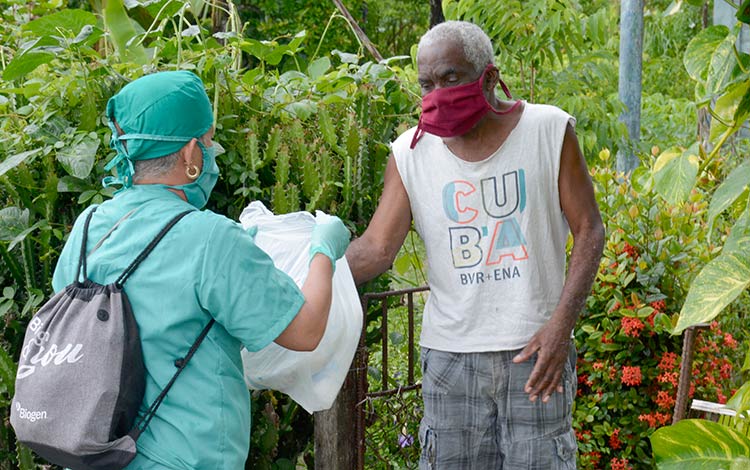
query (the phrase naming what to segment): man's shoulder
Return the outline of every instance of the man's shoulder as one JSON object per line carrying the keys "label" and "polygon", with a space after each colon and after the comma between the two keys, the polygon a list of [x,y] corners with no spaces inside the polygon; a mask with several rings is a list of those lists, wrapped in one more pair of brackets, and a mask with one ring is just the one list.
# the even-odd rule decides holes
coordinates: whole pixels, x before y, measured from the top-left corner
{"label": "man's shoulder", "polygon": [[417,131],[417,127],[413,126],[400,134],[391,144],[392,149],[395,151],[397,150],[408,149],[410,145],[416,131]]}
{"label": "man's shoulder", "polygon": [[540,119],[547,119],[551,120],[562,119],[568,119],[572,117],[570,114],[557,106],[549,104],[536,104],[526,103],[527,108],[526,112]]}
{"label": "man's shoulder", "polygon": [[411,149],[411,145],[414,135],[417,131],[417,126],[414,126],[403,132],[391,143],[391,149],[395,157],[406,154],[412,154],[436,142],[438,143],[442,142],[440,138],[432,134],[425,132],[422,134],[414,149]]}
{"label": "man's shoulder", "polygon": [[575,127],[576,119],[564,110],[554,105],[546,104],[530,104],[526,103],[527,108],[525,112],[529,114],[527,119],[546,129],[550,130],[564,128],[565,125],[570,124]]}

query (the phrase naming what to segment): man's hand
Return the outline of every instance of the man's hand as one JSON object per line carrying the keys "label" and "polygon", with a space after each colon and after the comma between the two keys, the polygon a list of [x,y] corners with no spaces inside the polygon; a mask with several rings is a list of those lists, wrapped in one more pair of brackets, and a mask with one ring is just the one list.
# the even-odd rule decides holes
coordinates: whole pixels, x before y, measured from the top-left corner
{"label": "man's hand", "polygon": [[568,361],[571,336],[571,327],[564,322],[559,321],[553,316],[546,324],[541,327],[522,351],[512,359],[515,364],[526,361],[533,357],[534,353],[538,354],[535,366],[525,386],[525,391],[530,395],[529,399],[533,402],[541,395],[542,401],[546,403],[555,391],[562,392],[563,388],[561,382],[565,361]]}

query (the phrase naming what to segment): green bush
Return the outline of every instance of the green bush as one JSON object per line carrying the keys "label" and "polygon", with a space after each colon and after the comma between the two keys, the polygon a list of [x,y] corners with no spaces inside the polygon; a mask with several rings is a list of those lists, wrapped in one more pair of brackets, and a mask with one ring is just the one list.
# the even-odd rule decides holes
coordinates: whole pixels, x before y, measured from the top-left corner
{"label": "green bush", "polygon": [[[402,69],[398,59],[381,64],[363,61],[357,54],[324,51],[308,55],[305,32],[266,42],[246,37],[231,4],[226,12],[228,30],[215,32],[201,2],[173,3],[143,3],[129,11],[117,0],[110,0],[104,23],[97,14],[82,10],[60,9],[58,5],[0,4],[0,58],[4,68],[0,86],[0,113],[11,118],[0,119],[0,202],[0,293],[0,349],[0,419],[6,420],[13,387],[15,366],[26,325],[38,305],[51,294],[51,272],[76,215],[87,205],[112,197],[112,190],[102,188],[103,165],[113,156],[103,114],[106,100],[128,81],[157,70],[191,69],[202,78],[215,107],[217,130],[215,140],[228,151],[217,158],[222,174],[208,207],[234,219],[251,200],[260,200],[276,212],[319,209],[338,215],[359,231],[371,216],[379,197],[388,149],[398,123],[412,118],[416,95],[403,83],[413,83],[410,68]],[[248,468],[288,468],[288,463],[311,458],[312,419],[286,397],[276,392],[253,393],[253,432]],[[21,465],[31,459],[28,453],[17,454],[11,427],[0,427],[0,461]]]}
{"label": "green bush", "polygon": [[[581,469],[650,469],[653,459],[647,437],[657,428],[671,423],[677,387],[682,338],[670,335],[690,283],[699,265],[716,252],[716,247],[705,244],[707,206],[701,193],[696,190],[689,201],[679,206],[670,206],[647,187],[635,192],[629,180],[606,169],[595,169],[593,173],[600,207],[608,235],[600,270],[587,306],[577,325],[575,333],[579,353],[578,366],[578,393],[574,413],[575,427],[579,443],[579,464]],[[741,330],[730,324],[731,332],[721,331],[724,327],[715,322],[708,331],[700,333],[697,339],[690,396],[723,403],[737,385],[733,367],[742,359],[734,334]]]}

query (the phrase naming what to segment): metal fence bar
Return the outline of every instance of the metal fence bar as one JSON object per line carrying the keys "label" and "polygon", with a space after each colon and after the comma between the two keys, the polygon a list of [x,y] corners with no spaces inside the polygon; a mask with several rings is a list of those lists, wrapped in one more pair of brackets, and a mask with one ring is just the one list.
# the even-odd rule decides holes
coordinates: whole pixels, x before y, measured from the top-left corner
{"label": "metal fence bar", "polygon": [[388,317],[388,308],[387,297],[382,300],[381,332],[382,348],[382,389],[384,390],[388,388]]}
{"label": "metal fence bar", "polygon": [[408,384],[410,385],[414,383],[414,311],[413,292],[407,293],[408,305]]}
{"label": "metal fence bar", "polygon": [[[357,353],[354,361],[356,374],[355,413],[355,434],[353,438],[357,451],[357,465],[356,470],[364,470],[366,443],[365,433],[367,424],[365,417],[367,403],[370,399],[390,396],[421,388],[421,384],[414,384],[415,350],[415,340],[414,327],[415,327],[413,294],[428,291],[430,287],[423,286],[419,287],[384,292],[364,294],[361,299],[364,317],[363,328]],[[388,298],[405,295],[407,299],[408,321],[408,384],[394,389],[388,389]],[[382,315],[380,329],[380,338],[382,345],[382,390],[369,393],[368,372],[368,363],[369,353],[366,344],[368,306],[372,300],[381,300]]]}

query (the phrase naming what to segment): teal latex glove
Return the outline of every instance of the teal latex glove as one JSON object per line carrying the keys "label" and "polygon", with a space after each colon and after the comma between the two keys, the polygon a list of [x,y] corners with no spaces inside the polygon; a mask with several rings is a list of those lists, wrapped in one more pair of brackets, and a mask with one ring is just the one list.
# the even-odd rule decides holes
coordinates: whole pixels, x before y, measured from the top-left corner
{"label": "teal latex glove", "polygon": [[326,216],[324,219],[319,216],[318,221],[314,228],[312,233],[310,253],[310,261],[318,253],[326,255],[331,261],[334,269],[337,260],[343,256],[349,244],[350,238],[350,232],[339,218],[334,216]]}

